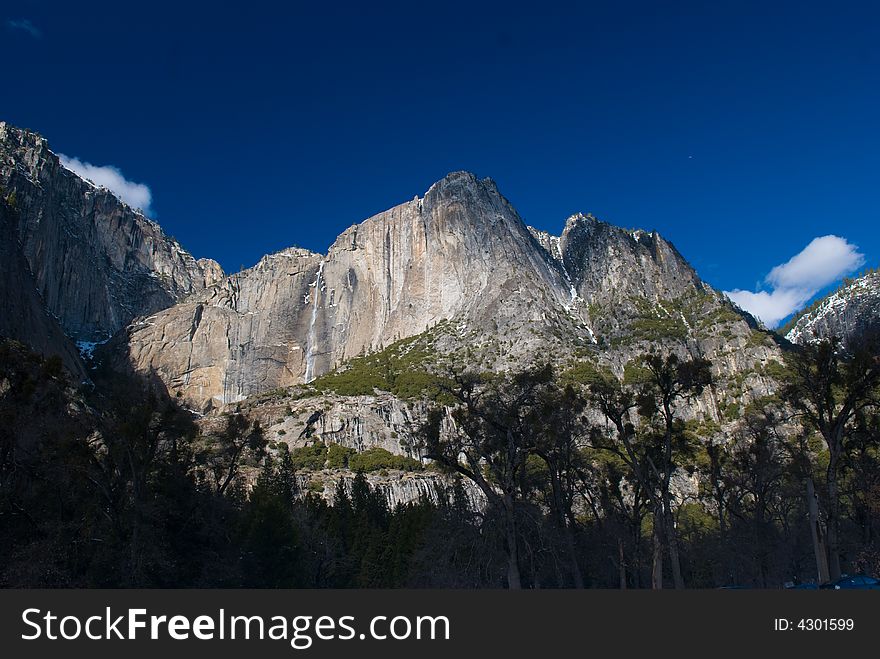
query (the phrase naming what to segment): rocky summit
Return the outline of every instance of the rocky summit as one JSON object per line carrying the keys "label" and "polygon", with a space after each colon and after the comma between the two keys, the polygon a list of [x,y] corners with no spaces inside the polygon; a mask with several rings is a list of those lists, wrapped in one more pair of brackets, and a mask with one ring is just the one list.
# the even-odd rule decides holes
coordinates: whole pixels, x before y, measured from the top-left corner
{"label": "rocky summit", "polygon": [[309,382],[356,356],[377,351],[400,339],[419,334],[441,321],[454,320],[462,326],[502,334],[529,326],[564,327],[575,337],[589,334],[588,328],[580,324],[562,265],[542,249],[510,204],[502,197],[492,181],[461,172],[447,176],[420,196],[343,231],[325,255],[292,248],[263,258],[255,267],[234,275],[175,306],[130,325],[126,340],[131,359],[139,371],[156,371],[168,385],[198,407],[236,402],[267,389]]}
{"label": "rocky summit", "polygon": [[583,359],[622,376],[630,360],[653,349],[712,360],[715,384],[689,403],[685,415],[724,426],[732,410],[774,389],[765,367],[782,357],[773,337],[704,282],[671,243],[655,232],[619,228],[584,213],[570,216],[557,236],[529,227],[492,181],[466,172],[452,172],[415,198],[349,227],[322,255],[293,247],[265,256],[254,267],[226,276],[214,261],[195,259],[142,213],[64,167],[41,136],[0,123],[0,183],[3,187],[3,283],[18,313],[7,315],[0,330],[45,354],[59,354],[73,373],[86,373],[71,342],[87,346],[86,357],[100,341],[100,359],[120,371],[132,370],[157,381],[189,409],[211,416],[236,408],[261,419],[275,439],[302,445],[302,429],[320,422],[310,440],[324,436],[359,451],[378,446],[397,454],[412,454],[408,435],[419,422],[418,391],[368,379],[353,388],[337,386],[340,380],[382,356],[400,360],[418,349],[421,369],[432,372],[455,365],[497,372],[549,361],[561,372]]}
{"label": "rocky summit", "polygon": [[325,255],[292,248],[264,257],[256,266],[225,278],[171,307],[133,321],[115,343],[139,372],[157,374],[172,392],[200,411],[220,407],[277,388],[309,383],[360,355],[378,352],[395,342],[424,333],[438,325],[436,347],[446,355],[466,347],[480,364],[499,369],[530,362],[537,354],[562,362],[580,349],[618,368],[647,344],[669,343],[677,349],[717,360],[727,376],[751,370],[776,355],[772,340],[757,338],[755,327],[701,280],[672,245],[656,233],[623,230],[584,214],[570,217],[559,238],[528,227],[492,181],[457,171],[433,185],[424,195],[356,224],[341,234]]}
{"label": "rocky summit", "polygon": [[790,321],[784,329],[786,338],[791,342],[801,344],[832,337],[837,337],[846,343],[865,334],[868,330],[875,329],[880,321],[880,272],[870,271],[857,278],[845,281],[843,285],[833,292],[817,301]]}
{"label": "rocky summit", "polygon": [[223,276],[219,265],[209,260],[198,261],[138,210],[130,207],[105,188],[99,187],[65,168],[42,136],[0,122],[0,187],[14,217],[13,233],[4,232],[2,240],[11,241],[26,262],[38,294],[47,309],[70,339],[89,342],[104,340],[138,316],[166,308],[184,297],[213,283]]}

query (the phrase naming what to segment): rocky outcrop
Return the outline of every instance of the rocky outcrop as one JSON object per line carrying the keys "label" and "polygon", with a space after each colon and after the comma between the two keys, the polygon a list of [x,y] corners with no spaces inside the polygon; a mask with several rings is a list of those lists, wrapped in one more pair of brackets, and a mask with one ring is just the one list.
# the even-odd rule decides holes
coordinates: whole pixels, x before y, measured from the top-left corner
{"label": "rocky outcrop", "polygon": [[[343,396],[331,393],[301,397],[280,392],[251,398],[237,405],[227,407],[227,411],[237,410],[252,420],[259,421],[268,440],[284,442],[294,449],[317,441],[338,444],[360,452],[372,448],[382,448],[392,453],[422,459],[418,447],[410,441],[425,421],[427,405],[421,400],[404,401],[388,393],[379,392],[368,396]],[[205,432],[220,432],[225,422],[224,416],[213,414],[205,417],[199,422]]]}
{"label": "rocky outcrop", "polygon": [[85,370],[74,344],[64,333],[56,318],[47,311],[27,262],[20,250],[17,235],[17,212],[4,199],[0,198],[0,298],[3,306],[0,315],[0,336],[17,340],[44,357],[59,356],[70,373],[79,381],[86,377]]}
{"label": "rocky outcrop", "polygon": [[585,304],[593,331],[608,335],[625,328],[627,321],[638,314],[643,303],[655,304],[711,290],[701,282],[692,268],[671,244],[655,232],[622,229],[599,220],[590,214],[577,214],[568,218],[560,238],[531,228],[539,243],[559,264],[564,274],[573,301]]}
{"label": "rocky outcrop", "polygon": [[601,221],[590,215],[579,214],[568,218],[559,242],[562,262],[566,272],[579,295],[589,303],[608,304],[624,302],[633,297],[655,301],[672,300],[705,288],[692,268],[671,244],[656,233],[639,230],[628,231]]}
{"label": "rocky outcrop", "polygon": [[266,257],[256,266],[232,276],[172,307],[134,322],[120,338],[114,352],[140,372],[157,374],[173,393],[203,412],[271,390],[309,382],[358,355],[379,350],[397,340],[414,336],[444,321],[446,329],[437,344],[440,350],[492,369],[522,367],[538,358],[561,363],[586,346],[618,372],[633,357],[665,342],[682,353],[718,359],[720,376],[750,371],[772,359],[778,349],[764,338],[718,294],[704,284],[672,245],[655,233],[620,229],[588,215],[571,216],[559,237],[527,227],[491,180],[456,171],[434,185],[423,195],[343,231],[325,256],[293,248]]}
{"label": "rocky outcrop", "polygon": [[141,372],[154,372],[193,405],[200,408],[226,404],[269,389],[312,380],[354,357],[422,332],[440,321],[454,319],[463,326],[505,334],[512,328],[522,329],[526,325],[566,325],[576,332],[570,312],[571,295],[560,265],[543,250],[492,181],[461,172],[452,174],[430,188],[426,194],[347,229],[323,256],[292,248],[265,258],[255,267],[241,272],[176,306],[136,322],[129,328],[127,340],[130,360]]}
{"label": "rocky outcrop", "polygon": [[[0,124],[0,184],[14,197],[18,215],[7,250],[18,255],[24,267],[7,268],[7,282],[32,281],[33,296],[17,301],[17,308],[32,310],[5,333],[33,338],[43,352],[57,350],[74,369],[77,362],[60,330],[89,346],[127,324],[102,352],[119,365],[158,378],[172,394],[197,411],[222,409],[273,390],[308,383],[362,354],[378,351],[400,339],[435,331],[432,348],[448,360],[490,370],[522,368],[539,360],[562,366],[585,355],[621,374],[627,362],[648,350],[661,349],[712,359],[720,385],[693,404],[689,416],[720,419],[726,406],[773,390],[760,371],[780,354],[777,346],[700,279],[673,246],[656,233],[618,228],[585,214],[570,216],[559,237],[527,227],[491,180],[456,171],[430,187],[425,194],[348,228],[323,255],[293,247],[263,258],[256,266],[227,277],[212,260],[196,260],[140,213],[64,168],[40,136]],[[409,405],[378,391],[374,399],[326,399],[314,434],[356,449],[378,446],[407,454],[406,427],[419,415]],[[314,390],[293,408],[315,407]]]}
{"label": "rocky outcrop", "polygon": [[[434,472],[404,472],[391,470],[385,473],[369,473],[364,475],[371,488],[383,494],[390,508],[423,500],[427,500],[436,503],[452,500],[453,478]],[[339,483],[349,494],[356,474],[348,470],[325,470],[297,475],[298,488],[301,493],[309,492],[317,494],[330,503],[334,502]],[[470,510],[485,510],[487,503],[485,495],[470,481],[462,480],[461,484],[465,500]]]}
{"label": "rocky outcrop", "polygon": [[[685,420],[710,421],[707,432],[729,435],[738,409],[775,389],[767,367],[782,356],[773,338],[701,280],[673,245],[656,233],[618,228],[585,214],[570,216],[559,236],[527,227],[493,182],[462,171],[449,174],[422,195],[348,228],[323,255],[294,247],[264,257],[253,267],[227,277],[213,260],[196,260],[142,214],[63,167],[41,137],[0,123],[0,186],[15,200],[14,216],[0,208],[0,289],[14,314],[0,319],[0,334],[22,338],[44,354],[60,354],[72,372],[85,372],[68,336],[89,347],[115,333],[100,355],[121,370],[131,369],[164,384],[171,395],[202,415],[199,422],[206,437],[224,427],[226,413],[239,412],[259,422],[271,444],[297,448],[315,442],[334,443],[359,451],[377,447],[421,461],[419,433],[428,405],[410,390],[391,388],[407,401],[369,384],[368,395],[344,396],[314,380],[333,370],[350,368],[354,357],[371,353],[370,359],[407,358],[399,340],[413,338],[415,349],[437,360],[427,370],[454,367],[498,371],[549,362],[562,371],[585,359],[622,375],[628,362],[655,350],[711,359],[716,382],[678,411]],[[381,488],[392,505],[424,496],[435,500],[450,483],[446,475],[417,470],[370,475],[371,483]],[[331,499],[337,483],[353,478],[346,470],[325,470],[304,475],[303,487]],[[450,416],[441,432],[454,431]],[[473,507],[482,507],[473,491]]]}
{"label": "rocky outcrop", "polygon": [[226,278],[221,282],[169,309],[137,320],[115,339],[111,347],[125,361],[130,360],[138,371],[157,374],[173,392],[182,392],[189,405],[199,408],[242,400],[245,396],[304,381],[313,326],[312,310],[316,276],[321,260],[320,255],[294,248],[264,257],[256,266]]}
{"label": "rocky outcrop", "polygon": [[795,320],[786,334],[786,338],[793,343],[806,343],[832,337],[836,337],[847,343],[860,336],[869,329],[877,330],[880,326],[880,272],[874,271],[846,283],[838,289],[813,305]]}
{"label": "rocky outcrop", "polygon": [[98,187],[65,168],[41,136],[0,122],[0,188],[14,199],[20,218],[17,228],[18,243],[46,308],[71,338],[86,341],[103,340],[138,316],[165,308],[217,281],[222,275],[216,262],[196,260],[143,214],[122,202],[107,189]]}

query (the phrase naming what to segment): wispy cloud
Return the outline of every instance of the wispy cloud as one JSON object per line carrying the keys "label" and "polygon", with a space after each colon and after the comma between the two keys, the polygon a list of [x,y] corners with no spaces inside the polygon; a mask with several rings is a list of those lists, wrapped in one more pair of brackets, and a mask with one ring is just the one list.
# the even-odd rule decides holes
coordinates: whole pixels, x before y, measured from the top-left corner
{"label": "wispy cloud", "polygon": [[857,246],[834,234],[815,238],[800,252],[786,262],[773,268],[764,280],[771,290],[749,291],[738,289],[724,292],[732,301],[759,319],[769,327],[775,327],[783,319],[802,308],[816,293],[862,266],[865,261],[864,255],[858,251]]}
{"label": "wispy cloud", "polygon": [[97,166],[74,157],[58,154],[62,165],[82,177],[91,181],[96,185],[107,188],[133,208],[138,208],[148,215],[152,213],[150,206],[152,199],[151,191],[146,184],[133,182],[126,179],[119,168],[111,165]]}
{"label": "wispy cloud", "polygon": [[42,31],[38,28],[28,19],[10,19],[5,22],[8,29],[22,31],[28,34],[35,39],[40,39],[42,36]]}

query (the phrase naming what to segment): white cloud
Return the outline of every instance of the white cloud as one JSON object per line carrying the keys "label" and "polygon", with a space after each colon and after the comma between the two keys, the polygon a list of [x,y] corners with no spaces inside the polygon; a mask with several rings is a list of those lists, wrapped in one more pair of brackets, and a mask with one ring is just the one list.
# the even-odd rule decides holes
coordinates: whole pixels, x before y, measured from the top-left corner
{"label": "white cloud", "polygon": [[152,212],[150,206],[152,199],[151,191],[146,184],[133,182],[126,179],[118,168],[112,165],[98,166],[62,154],[58,154],[61,164],[81,177],[92,181],[95,185],[107,188],[130,206],[141,210],[148,215]]}
{"label": "white cloud", "polygon": [[27,33],[32,37],[39,40],[42,36],[42,31],[38,28],[28,19],[11,19],[7,20],[6,24],[9,29],[22,31]]}
{"label": "white cloud", "polygon": [[772,290],[752,292],[738,289],[724,292],[736,304],[758,318],[769,327],[774,327],[783,319],[800,309],[820,290],[854,271],[865,263],[865,259],[856,246],[839,236],[828,235],[813,239],[803,250],[788,261],[773,268],[765,280]]}
{"label": "white cloud", "polygon": [[808,288],[818,290],[840,279],[864,264],[864,256],[857,251],[857,247],[844,239],[833,235],[814,238],[805,249],[784,264],[773,267],[766,280],[775,288]]}
{"label": "white cloud", "polygon": [[778,289],[771,292],[764,291],[754,292],[737,289],[733,291],[725,291],[726,295],[741,308],[747,311],[760,320],[768,327],[775,327],[780,321],[801,308],[811,298],[814,293],[795,290]]}

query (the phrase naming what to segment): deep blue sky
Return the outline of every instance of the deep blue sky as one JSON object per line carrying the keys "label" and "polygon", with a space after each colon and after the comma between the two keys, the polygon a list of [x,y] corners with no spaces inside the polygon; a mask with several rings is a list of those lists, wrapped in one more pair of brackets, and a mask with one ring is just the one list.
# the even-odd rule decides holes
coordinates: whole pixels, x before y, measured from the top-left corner
{"label": "deep blue sky", "polygon": [[[528,223],[558,233],[567,215],[585,210],[617,225],[660,230],[718,289],[749,288],[817,236],[834,233],[856,243],[873,266],[880,255],[880,7],[877,3],[541,2],[528,7],[450,2],[352,3],[205,3],[83,3],[22,0],[3,4],[0,50],[5,72],[0,90],[0,118],[42,132],[55,150],[99,165],[114,164],[130,179],[150,185],[157,220],[197,256],[216,257],[228,271],[255,263],[262,254],[293,244],[323,252],[343,228],[424,191],[449,171],[463,169],[494,178]],[[12,26],[9,21],[28,20],[38,33]]]}

